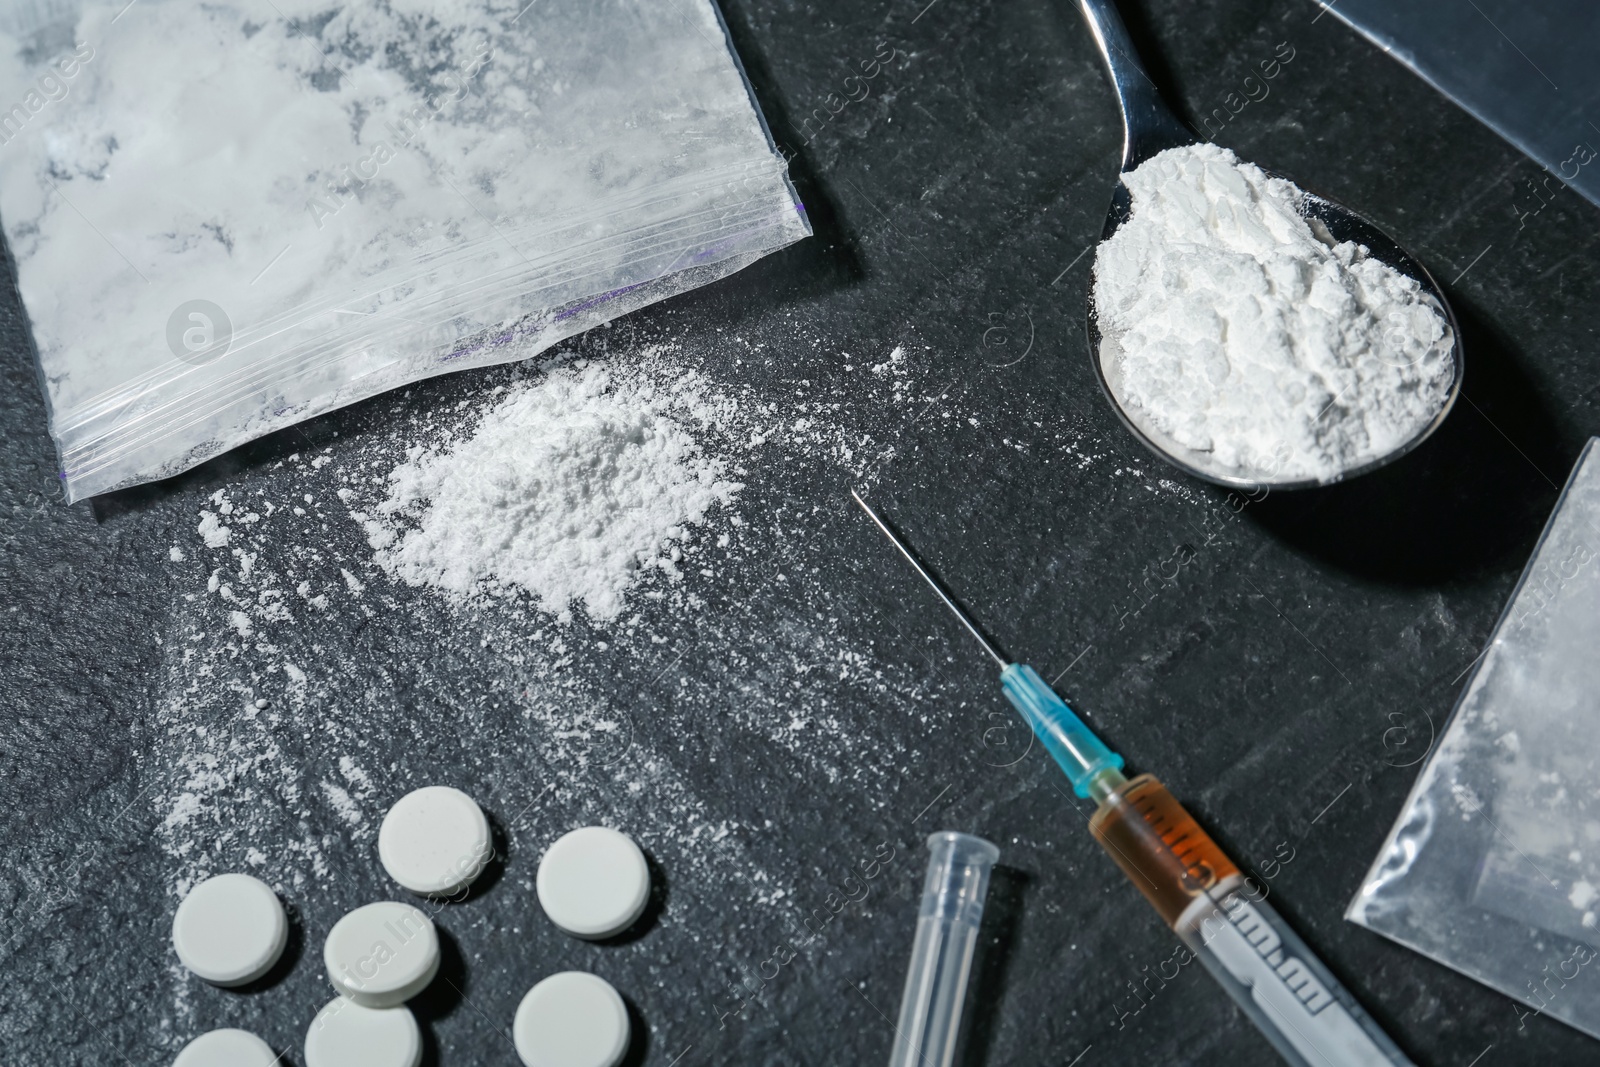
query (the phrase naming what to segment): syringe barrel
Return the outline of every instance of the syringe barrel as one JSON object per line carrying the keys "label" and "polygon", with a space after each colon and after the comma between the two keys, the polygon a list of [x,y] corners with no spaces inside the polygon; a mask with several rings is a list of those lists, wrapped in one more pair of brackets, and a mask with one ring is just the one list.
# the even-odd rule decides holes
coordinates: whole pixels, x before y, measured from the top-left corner
{"label": "syringe barrel", "polygon": [[948,1067],[954,1057],[967,984],[992,868],[999,855],[997,847],[980,837],[952,831],[931,834],[927,841],[930,854],[890,1067]]}
{"label": "syringe barrel", "polygon": [[1298,1067],[1385,1067],[1412,1063],[1265,900],[1241,879],[1216,894],[1214,900],[1203,901],[1176,929],[1184,943],[1289,1063]]}
{"label": "syringe barrel", "polygon": [[1091,832],[1178,935],[1194,958],[1198,958],[1288,1063],[1297,1067],[1383,1067],[1411,1062],[1266,902],[1264,889],[1252,885],[1190,815],[1154,777],[1142,774],[1113,790],[1090,820]]}

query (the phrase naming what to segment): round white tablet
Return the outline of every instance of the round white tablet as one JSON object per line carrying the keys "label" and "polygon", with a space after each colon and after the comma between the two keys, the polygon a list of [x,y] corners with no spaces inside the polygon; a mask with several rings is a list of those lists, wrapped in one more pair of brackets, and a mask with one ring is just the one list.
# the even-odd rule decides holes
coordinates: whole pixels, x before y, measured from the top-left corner
{"label": "round white tablet", "polygon": [[256,878],[243,874],[232,873],[215,876],[194,887],[180,904],[173,919],[172,942],[181,961],[194,975],[225,988],[246,984],[262,976],[279,960],[287,940],[288,925],[283,906],[271,888]]}
{"label": "round white tablet", "polygon": [[553,843],[540,861],[536,882],[538,899],[550,919],[565,931],[579,937],[597,939],[617,934],[631,926],[644,910],[650,891],[649,871],[642,852],[627,835],[605,827],[586,827],[568,833]]}
{"label": "round white tablet", "polygon": [[615,989],[603,979],[589,973],[572,971],[555,974],[539,982],[522,999],[513,1022],[513,1039],[519,1056],[526,1067],[613,1067],[621,1061],[629,1045],[630,1025],[624,1003]]}
{"label": "round white tablet", "polygon": [[423,1049],[420,1029],[410,1009],[403,1006],[378,1009],[363,1006],[343,997],[337,997],[322,1008],[308,1029],[304,1049],[305,1067],[419,1067]]}
{"label": "round white tablet", "polygon": [[397,1006],[422,991],[434,977],[440,964],[440,945],[432,920],[414,906],[397,902],[381,902],[364,906],[345,915],[331,930],[324,945],[324,963],[335,990],[359,1004],[373,1009]]}
{"label": "round white tablet", "polygon": [[267,1043],[250,1032],[237,1029],[218,1029],[196,1037],[182,1049],[171,1067],[273,1067],[280,1059]]}
{"label": "round white tablet", "polygon": [[490,828],[486,817],[471,797],[457,789],[441,786],[428,786],[409,793],[392,806],[384,818],[378,836],[379,859],[391,877],[402,886],[419,894],[447,896],[466,888],[482,872],[492,854]]}

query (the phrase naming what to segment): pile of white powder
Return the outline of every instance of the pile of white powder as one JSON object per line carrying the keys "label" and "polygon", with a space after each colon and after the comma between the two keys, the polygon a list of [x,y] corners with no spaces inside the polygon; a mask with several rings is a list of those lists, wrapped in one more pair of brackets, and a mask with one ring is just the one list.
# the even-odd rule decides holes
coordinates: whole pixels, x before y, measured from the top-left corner
{"label": "pile of white powder", "polygon": [[1112,391],[1136,425],[1202,470],[1275,482],[1311,479],[1326,482],[1409,441],[1442,409],[1453,383],[1452,334],[1441,310],[1416,281],[1371,257],[1363,246],[1320,239],[1300,213],[1304,192],[1213,144],[1168,149],[1123,177],[1131,195],[1132,215],[1097,251],[1093,293],[1103,339],[1100,358]]}
{"label": "pile of white powder", "polygon": [[644,379],[619,379],[599,363],[552,370],[504,395],[465,439],[436,449],[414,448],[389,477],[389,495],[365,525],[379,565],[410,584],[433,586],[459,599],[481,592],[528,591],[545,610],[561,615],[580,604],[594,620],[613,619],[624,611],[627,588],[651,567],[675,578],[692,531],[716,505],[729,503],[743,486],[728,479],[726,463],[707,455],[673,412],[693,421],[715,405],[682,381],[666,392]]}

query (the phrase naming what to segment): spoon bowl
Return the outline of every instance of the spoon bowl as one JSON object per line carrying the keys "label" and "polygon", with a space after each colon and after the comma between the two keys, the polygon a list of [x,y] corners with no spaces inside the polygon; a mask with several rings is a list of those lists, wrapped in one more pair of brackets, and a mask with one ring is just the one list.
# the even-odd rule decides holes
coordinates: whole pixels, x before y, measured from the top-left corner
{"label": "spoon bowl", "polygon": [[[1105,339],[1100,329],[1092,280],[1088,291],[1086,327],[1091,361],[1102,389],[1121,422],[1145,447],[1173,466],[1197,478],[1232,488],[1301,489],[1332,484],[1382,467],[1411,452],[1436,431],[1450,413],[1459,394],[1464,371],[1459,328],[1454,312],[1434,278],[1418,261],[1371,221],[1333,199],[1300,188],[1304,193],[1299,212],[1318,236],[1331,245],[1349,241],[1365,247],[1370,257],[1415,281],[1444,317],[1449,333],[1453,380],[1437,412],[1406,441],[1391,450],[1343,469],[1331,478],[1266,478],[1207,467],[1205,454],[1180,444],[1125,409],[1117,393],[1117,371],[1101,357]],[[1126,174],[1164,150],[1204,143],[1168,109],[1140,62],[1113,0],[1080,0],[1080,6],[1104,58],[1126,126],[1121,174]],[[1119,174],[1100,243],[1110,239],[1131,215],[1131,197]],[[1268,178],[1292,179],[1262,167]]]}

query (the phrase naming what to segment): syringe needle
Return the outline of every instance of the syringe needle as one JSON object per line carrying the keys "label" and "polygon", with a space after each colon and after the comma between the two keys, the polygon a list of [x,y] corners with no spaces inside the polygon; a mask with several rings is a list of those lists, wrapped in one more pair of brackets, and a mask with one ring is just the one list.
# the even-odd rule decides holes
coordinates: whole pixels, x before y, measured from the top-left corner
{"label": "syringe needle", "polygon": [[851,496],[913,567],[969,632],[978,640],[985,650],[1002,669],[1009,666],[1009,662],[981,630],[974,621],[943,586],[923,565],[909,547],[856,491],[852,488]]}
{"label": "syringe needle", "polygon": [[1111,751],[1038,675],[1029,665],[1007,661],[944,587],[920,562],[910,548],[853,489],[853,498],[1001,667],[1000,680],[1003,691],[1072,782],[1079,797],[1096,798],[1124,781],[1120,773],[1123,758]]}

